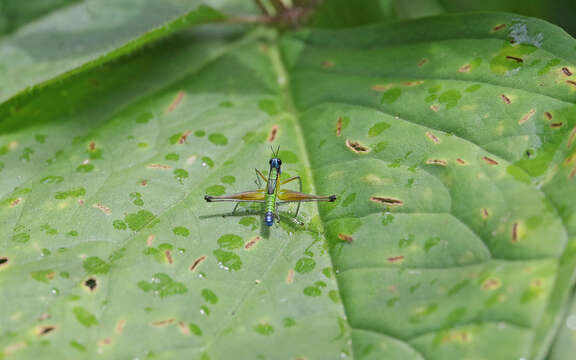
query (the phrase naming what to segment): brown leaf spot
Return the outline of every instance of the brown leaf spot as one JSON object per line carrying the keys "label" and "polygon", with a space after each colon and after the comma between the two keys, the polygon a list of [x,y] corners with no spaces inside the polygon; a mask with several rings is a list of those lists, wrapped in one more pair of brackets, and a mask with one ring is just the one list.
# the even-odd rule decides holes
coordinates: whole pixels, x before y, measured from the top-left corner
{"label": "brown leaf spot", "polygon": [[464,331],[454,331],[450,333],[450,334],[443,337],[442,340],[443,343],[450,343],[454,342],[463,343],[467,343],[470,341],[470,337],[468,333]]}
{"label": "brown leaf spot", "polygon": [[120,319],[116,324],[115,329],[115,333],[119,335],[122,335],[126,322],[126,319]]}
{"label": "brown leaf spot", "polygon": [[38,319],[39,321],[43,321],[48,319],[51,318],[51,315],[47,313],[43,313]]}
{"label": "brown leaf spot", "polygon": [[340,116],[337,121],[336,128],[336,132],[337,136],[341,136],[342,126],[342,117]]}
{"label": "brown leaf spot", "polygon": [[192,132],[191,130],[186,130],[180,137],[178,140],[178,144],[184,144],[186,141],[188,137]]}
{"label": "brown leaf spot", "polygon": [[85,203],[84,199],[78,199],[78,204],[83,205]]}
{"label": "brown leaf spot", "polygon": [[207,256],[203,255],[196,259],[190,267],[189,270],[191,271],[195,271],[198,266],[204,261],[206,260]]}
{"label": "brown leaf spot", "polygon": [[162,327],[167,326],[172,324],[177,320],[173,318],[170,318],[168,319],[156,321],[150,323],[151,326],[160,327]]}
{"label": "brown leaf spot", "polygon": [[10,344],[4,348],[4,355],[6,355],[8,356],[26,347],[26,343],[24,342],[20,342],[18,343]]}
{"label": "brown leaf spot", "polygon": [[522,63],[525,61],[521,58],[512,56],[506,56],[506,59],[512,60],[520,63]]}
{"label": "brown leaf spot", "polygon": [[417,80],[415,81],[411,81],[403,82],[403,85],[408,87],[420,85],[424,83],[424,81],[422,80]]}
{"label": "brown leaf spot", "polygon": [[96,148],[95,142],[93,141],[92,140],[89,144],[89,151],[93,152]]}
{"label": "brown leaf spot", "polygon": [[491,165],[498,165],[499,163],[497,161],[486,156],[484,156],[483,159],[486,163],[486,164]]}
{"label": "brown leaf spot", "polygon": [[528,121],[528,120],[532,118],[536,111],[535,109],[532,109],[525,114],[522,117],[518,122],[518,124],[522,125],[523,124]]}
{"label": "brown leaf spot", "polygon": [[387,290],[391,293],[396,293],[397,291],[397,286],[395,285],[389,285],[387,288]]}
{"label": "brown leaf spot", "polygon": [[148,182],[148,180],[144,179],[142,181],[141,179],[140,186],[144,187],[147,186]]}
{"label": "brown leaf spot", "polygon": [[86,286],[90,291],[94,291],[94,289],[96,289],[98,285],[97,280],[94,278],[89,278],[84,282],[84,286]]}
{"label": "brown leaf spot", "polygon": [[439,111],[439,107],[436,105],[431,105],[430,108],[432,111],[437,112]]}
{"label": "brown leaf spot", "polygon": [[168,108],[168,112],[173,112],[178,106],[182,100],[184,96],[184,91],[179,91],[178,93]]}
{"label": "brown leaf spot", "polygon": [[429,60],[426,58],[424,58],[420,60],[417,65],[420,67],[421,67],[426,64]]}
{"label": "brown leaf spot", "polygon": [[287,276],[286,281],[287,284],[292,284],[294,280],[295,271],[292,269],[290,269]]}
{"label": "brown leaf spot", "polygon": [[505,28],[506,26],[506,24],[501,24],[494,26],[491,30],[491,32],[496,32]]}
{"label": "brown leaf spot", "polygon": [[438,144],[440,143],[440,139],[436,136],[430,132],[426,132],[426,136],[433,142],[436,144]]}
{"label": "brown leaf spot", "polygon": [[14,207],[18,205],[22,201],[22,197],[21,199],[20,197],[10,202],[10,207]]}
{"label": "brown leaf spot", "polygon": [[501,287],[501,282],[499,279],[493,278],[488,278],[483,282],[482,287],[483,290],[492,291],[497,289]]}
{"label": "brown leaf spot", "polygon": [[543,283],[542,279],[536,278],[538,279],[533,279],[530,283],[530,287],[534,289],[542,289],[543,285]]}
{"label": "brown leaf spot", "polygon": [[389,257],[387,260],[388,262],[393,263],[399,263],[403,262],[404,258],[404,256],[395,256],[393,257]]}
{"label": "brown leaf spot", "polygon": [[172,167],[172,166],[160,164],[149,164],[148,163],[147,168],[154,169],[160,169],[164,170],[171,169]]}
{"label": "brown leaf spot", "polygon": [[401,206],[405,203],[403,201],[398,199],[386,197],[376,196],[371,196],[370,199],[371,201],[382,204],[390,206]]}
{"label": "brown leaf spot", "polygon": [[487,219],[490,215],[489,211],[487,210],[489,209],[483,208],[482,207],[481,214],[481,215],[483,219]]}
{"label": "brown leaf spot", "polygon": [[109,215],[112,213],[109,207],[106,206],[102,204],[98,203],[94,203],[92,206],[92,207],[97,209],[103,212],[104,214]]}
{"label": "brown leaf spot", "polygon": [[500,96],[503,101],[507,104],[510,104],[511,102],[509,98],[506,95],[502,94]]}
{"label": "brown leaf spot", "polygon": [[101,346],[107,346],[111,344],[112,342],[112,338],[108,337],[103,339],[102,339],[97,343]]}
{"label": "brown leaf spot", "polygon": [[566,80],[566,84],[567,83],[572,86],[575,87],[576,87],[576,81],[570,80]]}
{"label": "brown leaf spot", "polygon": [[183,322],[180,322],[178,323],[179,329],[182,335],[186,336],[190,335],[190,330],[188,326]]}
{"label": "brown leaf spot", "polygon": [[572,162],[576,161],[576,153],[574,153],[572,154],[565,159],[564,164],[567,165],[571,164]]}
{"label": "brown leaf spot", "polygon": [[46,326],[41,326],[36,328],[36,335],[39,336],[44,336],[50,333],[55,330],[56,330],[56,326],[52,325],[44,325]]}
{"label": "brown leaf spot", "polygon": [[571,76],[572,74],[572,73],[569,68],[565,67],[563,67],[562,70],[563,74],[567,76]]}
{"label": "brown leaf spot", "polygon": [[549,112],[545,112],[545,118],[546,116],[547,120],[551,120],[552,118],[552,114]]}
{"label": "brown leaf spot", "polygon": [[259,236],[255,236],[245,245],[245,249],[249,249],[256,245],[261,239],[261,237]]}
{"label": "brown leaf spot", "polygon": [[256,285],[257,285],[261,283],[262,281],[258,279],[257,279],[255,280],[254,281]]}
{"label": "brown leaf spot", "polygon": [[433,165],[447,166],[447,161],[439,159],[428,159],[426,162],[426,164]]}
{"label": "brown leaf spot", "polygon": [[512,228],[511,234],[511,238],[512,242],[517,242],[518,240],[518,222],[514,222]]}
{"label": "brown leaf spot", "polygon": [[343,233],[339,233],[338,236],[339,239],[346,242],[350,244],[353,240],[352,236]]}
{"label": "brown leaf spot", "polygon": [[567,147],[570,148],[574,142],[574,141],[576,138],[576,125],[572,130],[569,136],[567,144]]}
{"label": "brown leaf spot", "polygon": [[576,175],[576,167],[574,167],[570,173],[569,175],[569,179],[573,179]]}
{"label": "brown leaf spot", "polygon": [[322,60],[321,66],[324,68],[330,68],[334,66],[335,65],[334,62],[333,62],[329,60],[324,60],[323,62]]}
{"label": "brown leaf spot", "polygon": [[464,160],[460,158],[457,158],[456,161],[458,164],[463,165],[467,165],[467,162]]}
{"label": "brown leaf spot", "polygon": [[272,143],[275,139],[276,139],[279,127],[278,125],[273,125],[271,129],[270,130],[268,138],[268,142]]}
{"label": "brown leaf spot", "polygon": [[393,85],[394,84],[389,84],[385,85],[374,85],[370,88],[375,91],[382,92],[389,90]]}
{"label": "brown leaf spot", "polygon": [[166,259],[169,264],[173,264],[173,258],[170,250],[165,250],[164,253]]}
{"label": "brown leaf spot", "polygon": [[155,235],[154,234],[150,234],[152,235],[149,235],[147,239],[146,244],[148,247],[152,246],[155,239]]}
{"label": "brown leaf spot", "polygon": [[346,139],[346,146],[351,150],[356,153],[360,154],[364,154],[369,152],[370,150],[371,149],[366,146],[361,144],[362,143],[351,141],[348,139]]}
{"label": "brown leaf spot", "polygon": [[55,272],[53,271],[51,271],[45,274],[45,278],[49,280],[53,280],[55,275]]}
{"label": "brown leaf spot", "polygon": [[550,127],[553,128],[559,128],[563,126],[563,122],[556,122],[554,123],[550,123]]}
{"label": "brown leaf spot", "polygon": [[471,65],[469,64],[467,64],[460,67],[458,71],[462,73],[466,73],[470,71],[471,67]]}

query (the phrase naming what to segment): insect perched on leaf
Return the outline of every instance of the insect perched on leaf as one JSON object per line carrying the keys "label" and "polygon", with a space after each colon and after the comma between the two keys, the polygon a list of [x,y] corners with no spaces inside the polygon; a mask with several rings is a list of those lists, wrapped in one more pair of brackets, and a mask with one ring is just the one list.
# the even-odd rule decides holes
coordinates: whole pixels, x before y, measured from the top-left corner
{"label": "insect perched on leaf", "polygon": [[[256,168],[257,182],[260,183],[260,178],[266,182],[266,187],[262,189],[221,196],[215,196],[205,195],[204,198],[207,202],[228,201],[237,203],[233,210],[233,214],[241,202],[265,203],[265,211],[264,220],[266,225],[271,226],[274,224],[274,216],[279,220],[278,209],[278,205],[297,202],[298,204],[294,218],[296,219],[302,202],[321,201],[332,202],[336,200],[336,195],[324,196],[319,196],[310,194],[302,193],[302,182],[300,176],[296,176],[280,181],[281,169],[282,161],[278,156],[279,146],[275,153],[272,148],[273,156],[269,162],[270,166],[270,170],[267,178]],[[280,186],[296,180],[299,182],[299,191],[295,191],[284,189],[280,189]]]}

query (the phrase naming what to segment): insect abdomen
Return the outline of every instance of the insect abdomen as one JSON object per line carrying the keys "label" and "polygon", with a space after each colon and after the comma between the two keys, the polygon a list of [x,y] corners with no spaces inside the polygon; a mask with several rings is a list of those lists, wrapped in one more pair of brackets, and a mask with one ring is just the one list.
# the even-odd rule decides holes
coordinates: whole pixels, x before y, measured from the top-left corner
{"label": "insect abdomen", "polygon": [[273,212],[266,212],[265,215],[265,224],[268,226],[272,226],[274,223],[274,216]]}
{"label": "insect abdomen", "polygon": [[272,226],[274,222],[275,200],[275,194],[271,194],[273,195],[266,195],[265,204],[265,221],[266,225],[271,226]]}

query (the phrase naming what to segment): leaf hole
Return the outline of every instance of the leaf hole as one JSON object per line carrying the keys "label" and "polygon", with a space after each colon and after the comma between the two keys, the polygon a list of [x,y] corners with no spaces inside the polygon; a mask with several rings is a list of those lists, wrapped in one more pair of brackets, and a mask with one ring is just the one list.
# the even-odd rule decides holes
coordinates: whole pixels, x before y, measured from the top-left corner
{"label": "leaf hole", "polygon": [[348,138],[346,141],[346,146],[354,152],[360,154],[364,154],[370,152],[370,148],[358,142],[352,141],[351,142]]}
{"label": "leaf hole", "polygon": [[371,196],[370,199],[371,201],[382,204],[390,206],[400,206],[405,205],[403,201],[398,199],[387,197],[375,196]]}
{"label": "leaf hole", "polygon": [[486,164],[491,165],[498,165],[499,163],[495,160],[486,156],[484,156],[483,159],[484,160]]}
{"label": "leaf hole", "polygon": [[447,166],[447,161],[439,159],[430,159],[426,161],[426,164],[433,165]]}
{"label": "leaf hole", "polygon": [[97,288],[98,284],[96,279],[94,278],[88,278],[84,283],[84,284],[90,291],[94,291]]}
{"label": "leaf hole", "polygon": [[189,268],[190,271],[195,271],[202,262],[206,260],[207,256],[203,255],[196,259],[193,263]]}
{"label": "leaf hole", "polygon": [[44,336],[56,330],[56,326],[52,325],[45,325],[47,326],[42,326],[37,329],[37,336]]}
{"label": "leaf hole", "polygon": [[525,61],[521,58],[512,56],[506,56],[506,59],[512,60],[520,63],[522,63]]}

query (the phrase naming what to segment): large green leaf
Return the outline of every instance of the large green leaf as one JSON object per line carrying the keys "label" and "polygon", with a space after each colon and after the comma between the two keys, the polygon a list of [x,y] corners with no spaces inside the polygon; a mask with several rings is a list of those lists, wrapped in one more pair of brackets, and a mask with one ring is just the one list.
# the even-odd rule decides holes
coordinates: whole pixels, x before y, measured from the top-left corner
{"label": "large green leaf", "polygon": [[[115,358],[140,357],[217,359],[236,358],[481,359],[542,358],[546,353],[566,305],[574,264],[573,244],[576,230],[574,125],[574,40],[554,26],[537,20],[494,14],[442,17],[339,31],[303,31],[282,36],[259,30],[234,41],[215,28],[200,34],[183,34],[109,65],[82,72],[60,84],[50,84],[39,93],[20,96],[13,108],[0,107],[0,202],[0,320],[0,351],[7,358],[108,356]],[[280,145],[286,176],[302,175],[306,192],[339,195],[337,203],[303,204],[300,227],[285,213],[279,226],[267,228],[248,206],[233,216],[227,204],[206,204],[201,196],[252,189],[255,167],[265,168],[270,144]]]}
{"label": "large green leaf", "polygon": [[553,360],[570,359],[576,349],[576,340],[574,333],[576,330],[576,302],[573,296],[570,307],[569,307],[564,320],[560,325],[559,333],[552,348],[548,359]]}
{"label": "large green leaf", "polygon": [[[101,0],[84,2],[46,16],[20,29],[10,36],[0,40],[0,101],[4,101],[23,91],[29,91],[47,83],[99,65],[140,48],[153,41],[187,27],[222,19],[223,15],[197,1],[182,2],[176,1],[165,1],[161,3],[151,0]],[[19,9],[27,7],[13,3],[12,7]],[[12,19],[14,11],[7,13],[7,17]]]}

